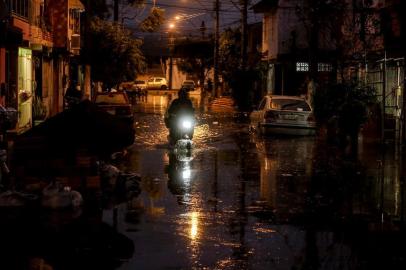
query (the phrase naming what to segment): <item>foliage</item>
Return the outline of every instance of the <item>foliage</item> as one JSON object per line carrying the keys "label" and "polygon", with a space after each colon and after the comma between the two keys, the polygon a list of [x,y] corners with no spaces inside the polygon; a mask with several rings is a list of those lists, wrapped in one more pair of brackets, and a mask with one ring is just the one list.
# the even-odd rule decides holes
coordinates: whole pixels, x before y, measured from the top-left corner
{"label": "foliage", "polygon": [[233,96],[240,110],[250,110],[257,97],[253,95],[261,93],[260,85],[256,84],[256,82],[261,82],[266,69],[261,64],[261,55],[259,52],[255,52],[248,55],[247,67],[244,71],[241,67],[241,34],[240,29],[233,29],[229,28],[223,32],[220,38],[220,68],[223,77],[232,90]]}
{"label": "foliage", "polygon": [[140,29],[145,32],[154,32],[158,31],[161,26],[164,22],[164,18],[165,10],[160,8],[154,7],[152,7],[149,16],[143,20],[140,24]]}
{"label": "foliage", "polygon": [[186,73],[196,75],[199,79],[202,85],[204,84],[206,73],[213,65],[213,57],[212,57],[214,49],[213,40],[190,40],[188,39],[177,43],[174,48],[174,55],[182,59],[178,62],[178,66],[180,70]]}
{"label": "foliage", "polygon": [[33,98],[33,119],[36,120],[44,120],[47,114],[47,109],[43,102],[41,98],[35,95]]}
{"label": "foliage", "polygon": [[377,102],[376,97],[376,92],[374,88],[354,82],[334,85],[326,88],[320,88],[316,90],[313,97],[314,105],[314,115],[319,125],[327,124],[335,119],[338,121],[338,127],[342,133],[357,134],[361,126],[368,119],[368,107]]}
{"label": "foliage", "polygon": [[[345,17],[343,13],[347,10],[347,5],[346,1],[338,0],[331,0],[327,1],[323,0],[307,0],[299,2],[302,3],[296,6],[296,14],[300,21],[306,32],[310,65],[309,68],[309,72],[314,79],[317,80],[317,64],[319,62],[320,49],[328,47],[328,50],[333,50],[342,39],[341,31],[342,32],[341,26]],[[295,39],[292,42],[292,47],[296,48]]]}
{"label": "foliage", "polygon": [[109,9],[108,4],[107,6],[106,0],[87,0],[83,1],[80,1],[84,4],[86,12],[85,15],[90,17],[91,18],[93,17],[106,18],[110,16]]}
{"label": "foliage", "polygon": [[87,57],[89,57],[92,68],[92,75],[94,80],[103,82],[108,88],[112,87],[123,81],[133,80],[137,74],[143,71],[145,67],[145,59],[140,49],[141,41],[134,39],[129,31],[114,23],[95,18],[91,23],[91,28],[89,34],[93,44],[97,44],[88,53]]}
{"label": "foliage", "polygon": [[220,59],[220,69],[224,78],[228,81],[233,77],[235,71],[239,69],[241,58],[241,33],[238,29],[234,29],[228,28],[221,34],[220,39],[219,49]]}

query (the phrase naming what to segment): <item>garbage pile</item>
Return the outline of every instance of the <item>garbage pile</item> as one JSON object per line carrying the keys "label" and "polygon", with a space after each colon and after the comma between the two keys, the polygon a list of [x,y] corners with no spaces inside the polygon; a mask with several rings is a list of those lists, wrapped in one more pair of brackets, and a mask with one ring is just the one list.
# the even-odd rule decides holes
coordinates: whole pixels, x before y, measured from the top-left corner
{"label": "garbage pile", "polygon": [[[53,181],[44,187],[44,182],[25,186],[24,192],[20,192],[11,190],[7,190],[3,192],[0,191],[0,207],[20,207],[38,205],[42,207],[55,210],[60,209],[75,208],[80,207],[85,203],[82,194],[78,191],[74,190],[68,183],[64,183],[57,181]],[[138,174],[121,171],[116,167],[110,164],[103,162],[97,162],[100,182],[99,186],[104,198],[108,198],[117,203],[127,202],[139,195],[141,191],[140,184],[141,178]]]}
{"label": "garbage pile", "polygon": [[101,182],[102,189],[105,194],[114,196],[118,202],[128,201],[138,196],[141,192],[140,184],[141,178],[138,174],[134,173],[130,173],[121,171],[116,167],[110,164],[103,162],[99,162],[99,170]]}
{"label": "garbage pile", "polygon": [[99,157],[104,158],[108,157],[113,153],[120,151],[134,143],[135,133],[133,125],[111,114],[98,110],[97,106],[88,101],[83,101],[70,109],[64,111],[49,119],[16,138],[14,146],[14,160],[19,160],[34,156],[37,158],[48,158],[51,156],[60,156],[72,154],[79,149],[85,149],[89,152]]}

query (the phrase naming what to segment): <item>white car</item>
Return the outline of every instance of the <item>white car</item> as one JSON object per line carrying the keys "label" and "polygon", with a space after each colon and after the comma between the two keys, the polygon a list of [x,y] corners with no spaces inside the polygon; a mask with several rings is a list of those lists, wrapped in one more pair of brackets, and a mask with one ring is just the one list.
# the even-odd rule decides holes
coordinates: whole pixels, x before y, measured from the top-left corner
{"label": "white car", "polygon": [[250,116],[251,126],[255,128],[260,132],[266,134],[306,135],[315,135],[316,126],[311,106],[304,98],[291,96],[286,96],[268,95],[263,98],[259,105],[257,110],[253,111]]}
{"label": "white car", "polygon": [[168,88],[168,84],[166,79],[162,77],[153,77],[149,79],[148,78],[147,85],[147,89],[160,89],[164,90]]}
{"label": "white car", "polygon": [[146,81],[141,80],[137,80],[135,81],[134,82],[134,83],[132,87],[132,90],[138,90],[136,91],[145,90],[147,89],[147,85]]}

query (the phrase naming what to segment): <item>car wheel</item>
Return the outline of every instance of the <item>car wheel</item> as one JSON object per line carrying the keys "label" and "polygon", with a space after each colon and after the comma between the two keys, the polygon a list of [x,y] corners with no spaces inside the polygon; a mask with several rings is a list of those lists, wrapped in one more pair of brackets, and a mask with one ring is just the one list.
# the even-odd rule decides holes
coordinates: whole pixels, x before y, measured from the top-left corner
{"label": "car wheel", "polygon": [[167,88],[167,86],[166,85],[162,85],[161,88],[161,90],[166,90]]}

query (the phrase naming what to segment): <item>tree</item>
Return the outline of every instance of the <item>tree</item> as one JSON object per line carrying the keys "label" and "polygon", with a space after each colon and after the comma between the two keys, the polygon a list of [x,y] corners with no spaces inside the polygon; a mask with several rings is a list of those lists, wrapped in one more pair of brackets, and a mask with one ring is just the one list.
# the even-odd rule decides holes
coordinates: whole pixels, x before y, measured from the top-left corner
{"label": "tree", "polygon": [[241,64],[242,42],[242,37],[240,29],[233,29],[229,28],[223,32],[220,38],[220,68],[223,77],[232,90],[233,96],[240,110],[250,110],[255,100],[261,93],[261,85],[256,84],[257,82],[261,82],[262,80],[264,70],[261,64],[261,54],[258,52],[251,52],[248,56],[246,64],[242,68]]}
{"label": "tree", "polygon": [[103,82],[108,89],[123,81],[131,80],[135,78],[137,74],[143,71],[145,67],[145,60],[140,48],[142,41],[132,38],[131,32],[112,22],[105,21],[101,19],[96,18],[92,20],[90,27],[89,38],[98,46],[94,46],[88,53],[88,58],[92,67],[92,76],[93,80]]}
{"label": "tree", "polygon": [[212,40],[190,40],[189,39],[176,43],[174,49],[174,55],[181,58],[178,64],[179,69],[183,72],[196,75],[199,78],[201,86],[203,86],[206,78],[207,73],[213,66],[213,62],[212,53],[214,49],[214,45]]}
{"label": "tree", "polygon": [[[165,10],[155,6],[155,5],[150,9],[147,16],[144,15],[146,0],[121,0],[120,8],[122,16],[122,24],[124,24],[124,20],[129,20],[133,22],[139,21],[137,28],[144,32],[154,32],[158,31],[164,22]],[[118,5],[116,9],[119,9]]]}
{"label": "tree", "polygon": [[[114,22],[109,21],[111,14],[111,6],[107,4],[107,0],[82,0],[83,4],[85,5],[84,46],[81,54],[83,62],[86,66],[85,71],[85,93],[90,94],[90,66],[92,70],[92,80],[104,82],[107,87],[111,87],[123,81],[129,80],[133,80],[137,74],[143,71],[145,64],[145,59],[140,49],[141,41],[133,37],[133,33],[124,29],[124,26]],[[163,21],[164,10],[155,7],[151,9],[151,13],[143,19],[138,27],[146,31],[156,31],[162,25]],[[120,3],[122,8],[126,8],[122,13],[129,12],[135,15],[130,18],[123,18],[122,22],[126,19],[136,19],[143,14],[137,11],[142,9],[145,4],[146,0],[121,0],[113,3]]]}
{"label": "tree", "polygon": [[143,20],[140,24],[140,29],[145,32],[154,32],[158,31],[161,26],[164,22],[164,15],[165,11],[164,10],[159,8],[153,7],[150,12],[150,15]]}
{"label": "tree", "polygon": [[329,51],[333,51],[337,49],[337,42],[341,41],[341,31],[340,27],[345,17],[345,12],[347,5],[345,1],[339,0],[331,0],[327,1],[323,0],[306,0],[301,2],[301,4],[296,6],[296,14],[306,30],[307,38],[309,61],[309,72],[312,79],[317,80],[318,65],[321,48],[326,49]]}

